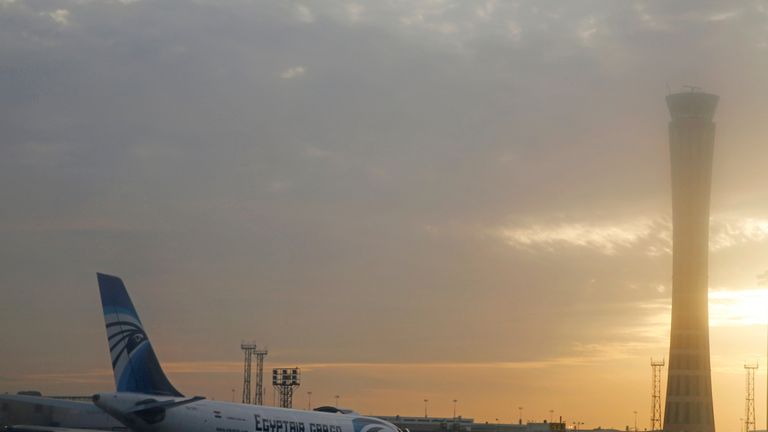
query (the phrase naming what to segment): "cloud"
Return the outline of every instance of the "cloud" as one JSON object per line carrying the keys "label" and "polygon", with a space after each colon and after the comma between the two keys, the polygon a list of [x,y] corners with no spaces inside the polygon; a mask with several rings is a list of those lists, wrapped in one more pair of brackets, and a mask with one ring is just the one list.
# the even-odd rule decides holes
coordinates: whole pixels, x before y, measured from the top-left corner
{"label": "cloud", "polygon": [[593,38],[599,29],[596,17],[590,16],[584,20],[579,27],[578,31],[578,35],[582,42],[586,45],[590,45]]}
{"label": "cloud", "polygon": [[69,25],[70,13],[67,9],[58,9],[46,14],[55,22],[63,26]]}
{"label": "cloud", "polygon": [[739,327],[768,324],[768,288],[752,288],[739,290],[719,289],[713,289],[709,291],[710,325],[714,327]]}
{"label": "cloud", "polygon": [[311,9],[305,5],[299,4],[294,5],[294,12],[295,16],[300,22],[307,23],[312,23],[315,21],[315,17]]}
{"label": "cloud", "polygon": [[350,22],[357,22],[361,20],[362,16],[365,11],[365,7],[357,3],[347,3],[345,7],[346,14]]}
{"label": "cloud", "polygon": [[759,284],[763,286],[764,286],[768,285],[768,270],[765,271],[757,275],[757,279]]}
{"label": "cloud", "polygon": [[516,21],[511,20],[506,23],[509,38],[514,41],[520,41],[523,29]]}
{"label": "cloud", "polygon": [[[746,288],[740,289],[712,288],[708,290],[709,318],[710,327],[716,328],[723,327],[744,327],[768,324],[768,316],[765,312],[768,308],[768,288]],[[639,325],[622,330],[640,337],[660,341],[666,341],[668,330],[670,325],[671,305],[668,299],[639,303],[636,307],[642,309],[646,312],[641,314],[643,322]]]}
{"label": "cloud", "polygon": [[632,335],[632,340],[644,340],[648,342],[652,345],[664,345],[668,343],[668,334],[671,316],[671,305],[668,298],[636,303],[626,308],[633,308],[639,311],[639,318],[637,323],[629,326],[624,326],[620,327],[619,332]]}
{"label": "cloud", "polygon": [[713,218],[711,222],[710,237],[710,250],[715,251],[732,247],[751,242],[762,242],[768,239],[768,219],[748,217],[744,218],[732,217],[725,217],[721,218]]}
{"label": "cloud", "polygon": [[[562,247],[578,247],[590,249],[605,255],[615,255],[629,251],[633,248],[640,248],[641,252],[649,256],[654,256],[672,253],[672,227],[668,220],[660,218],[640,218],[601,223],[581,222],[569,222],[542,224],[519,225],[497,229],[497,235],[510,245],[526,249],[537,249],[552,251]],[[716,217],[710,219],[710,239],[709,248],[712,253],[746,244],[768,241],[768,219],[749,217]]]}
{"label": "cloud", "polygon": [[[638,219],[613,224],[607,223],[603,224],[586,222],[564,223],[545,225],[536,224],[522,227],[504,228],[498,231],[502,239],[512,246],[523,248],[539,248],[550,251],[563,246],[581,247],[591,249],[606,255],[616,255],[619,251],[633,246],[643,240],[654,238],[663,244],[667,233],[661,224],[650,219]],[[652,254],[664,248],[649,248],[647,253]]]}
{"label": "cloud", "polygon": [[280,75],[281,78],[286,79],[292,79],[300,77],[306,74],[306,69],[302,66],[296,66],[284,70]]}
{"label": "cloud", "polygon": [[[629,343],[583,344],[576,343],[571,346],[573,354],[527,361],[455,362],[342,362],[290,363],[304,371],[335,369],[406,369],[410,370],[421,369],[539,369],[562,366],[569,366],[595,364],[610,361],[617,358],[626,358],[631,356],[630,352],[643,348],[648,345],[639,341]],[[167,362],[163,365],[165,372],[177,374],[242,374],[242,362],[232,361],[191,361],[189,362]]]}
{"label": "cloud", "polygon": [[729,11],[717,13],[713,14],[708,17],[708,21],[713,22],[727,21],[736,18],[740,15],[741,11],[739,10],[732,10],[734,11]]}
{"label": "cloud", "polygon": [[483,19],[490,19],[494,12],[496,5],[496,0],[488,0],[484,2],[484,3],[477,7],[476,12],[477,16]]}

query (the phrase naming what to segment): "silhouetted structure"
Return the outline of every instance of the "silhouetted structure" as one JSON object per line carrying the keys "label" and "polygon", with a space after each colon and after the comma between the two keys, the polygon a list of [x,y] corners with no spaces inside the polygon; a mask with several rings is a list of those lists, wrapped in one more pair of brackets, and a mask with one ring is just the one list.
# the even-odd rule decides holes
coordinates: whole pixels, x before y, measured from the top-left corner
{"label": "silhouetted structure", "polygon": [[256,349],[253,353],[256,357],[257,368],[256,375],[256,383],[254,403],[256,405],[263,405],[263,396],[264,392],[263,377],[263,371],[264,359],[269,352],[265,349]]}
{"label": "silhouetted structure", "polygon": [[241,348],[244,353],[244,371],[242,399],[242,404],[251,404],[251,393],[252,361],[253,352],[258,348],[255,344],[247,343],[241,343]]}
{"label": "silhouetted structure", "polygon": [[[242,403],[249,404],[253,403],[257,405],[263,405],[263,370],[264,358],[269,352],[265,349],[258,349],[257,345],[252,343],[241,343],[241,348],[244,353],[244,371],[243,386]],[[253,356],[256,356],[257,364],[257,369],[256,386],[253,400],[251,394],[252,364]]]}
{"label": "silhouetted structure", "polygon": [[744,367],[746,371],[746,386],[745,409],[745,417],[744,424],[745,432],[753,431],[756,429],[755,410],[755,373],[758,368],[758,364],[745,364]]}
{"label": "silhouetted structure", "polygon": [[661,384],[662,370],[665,365],[665,360],[657,361],[651,359],[652,375],[652,396],[651,419],[651,431],[661,431],[661,419],[662,415],[661,404]]}
{"label": "silhouetted structure", "polygon": [[274,368],[273,373],[272,383],[274,390],[275,388],[279,395],[279,406],[283,408],[292,408],[293,395],[295,388],[300,386],[300,368]]}
{"label": "silhouetted structure", "polygon": [[665,98],[672,118],[669,124],[669,141],[671,161],[673,214],[673,274],[672,319],[666,401],[663,430],[667,432],[714,432],[714,424],[710,363],[708,308],[708,248],[710,192],[715,126],[713,118],[719,98],[715,95],[704,93],[692,88],[690,92],[671,94]]}

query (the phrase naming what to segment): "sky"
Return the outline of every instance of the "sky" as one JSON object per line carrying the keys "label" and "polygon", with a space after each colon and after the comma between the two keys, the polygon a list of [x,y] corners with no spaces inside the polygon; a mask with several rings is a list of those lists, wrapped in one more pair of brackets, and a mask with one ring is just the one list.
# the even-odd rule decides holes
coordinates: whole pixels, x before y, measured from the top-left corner
{"label": "sky", "polygon": [[[35,389],[51,394],[86,394],[113,389],[95,272],[113,273],[124,278],[161,361],[179,391],[227,400],[241,392],[241,340],[268,347],[267,367],[300,366],[304,374],[294,405],[334,403],[379,415],[423,415],[425,398],[430,415],[451,416],[455,398],[458,414],[484,421],[516,422],[522,405],[524,420],[540,421],[554,415],[587,428],[632,426],[635,410],[641,430],[650,424],[651,360],[667,357],[671,296],[671,203],[665,94],[691,84],[720,95],[713,176],[710,251],[710,316],[715,415],[719,431],[735,431],[744,415],[744,362],[759,362],[758,381],[765,382],[768,293],[768,191],[765,187],[768,82],[768,2],[665,1],[303,1],[0,0],[0,332],[0,392]],[[757,385],[758,424],[765,424],[765,385]]]}

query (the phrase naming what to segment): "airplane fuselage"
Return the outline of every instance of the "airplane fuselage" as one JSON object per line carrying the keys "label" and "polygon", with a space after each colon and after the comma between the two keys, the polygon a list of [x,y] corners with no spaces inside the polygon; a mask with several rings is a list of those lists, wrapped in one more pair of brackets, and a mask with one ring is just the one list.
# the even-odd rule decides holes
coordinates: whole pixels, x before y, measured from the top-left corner
{"label": "airplane fuselage", "polygon": [[166,409],[160,409],[148,412],[130,413],[131,409],[147,401],[184,401],[184,398],[159,398],[155,396],[130,393],[104,393],[94,400],[95,404],[134,431],[147,432],[343,432],[399,432],[398,428],[390,423],[379,419],[352,414],[334,413],[279,408],[215,401],[201,400]]}

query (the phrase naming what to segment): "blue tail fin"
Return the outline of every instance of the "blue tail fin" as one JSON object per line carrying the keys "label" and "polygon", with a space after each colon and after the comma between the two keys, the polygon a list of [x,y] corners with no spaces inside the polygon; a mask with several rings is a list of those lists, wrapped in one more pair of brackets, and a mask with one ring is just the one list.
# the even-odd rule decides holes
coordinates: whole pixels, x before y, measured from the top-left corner
{"label": "blue tail fin", "polygon": [[129,296],[122,280],[118,277],[97,273],[99,287],[116,386],[117,391],[169,396],[183,396],[173,386],[166,377],[160,365]]}

